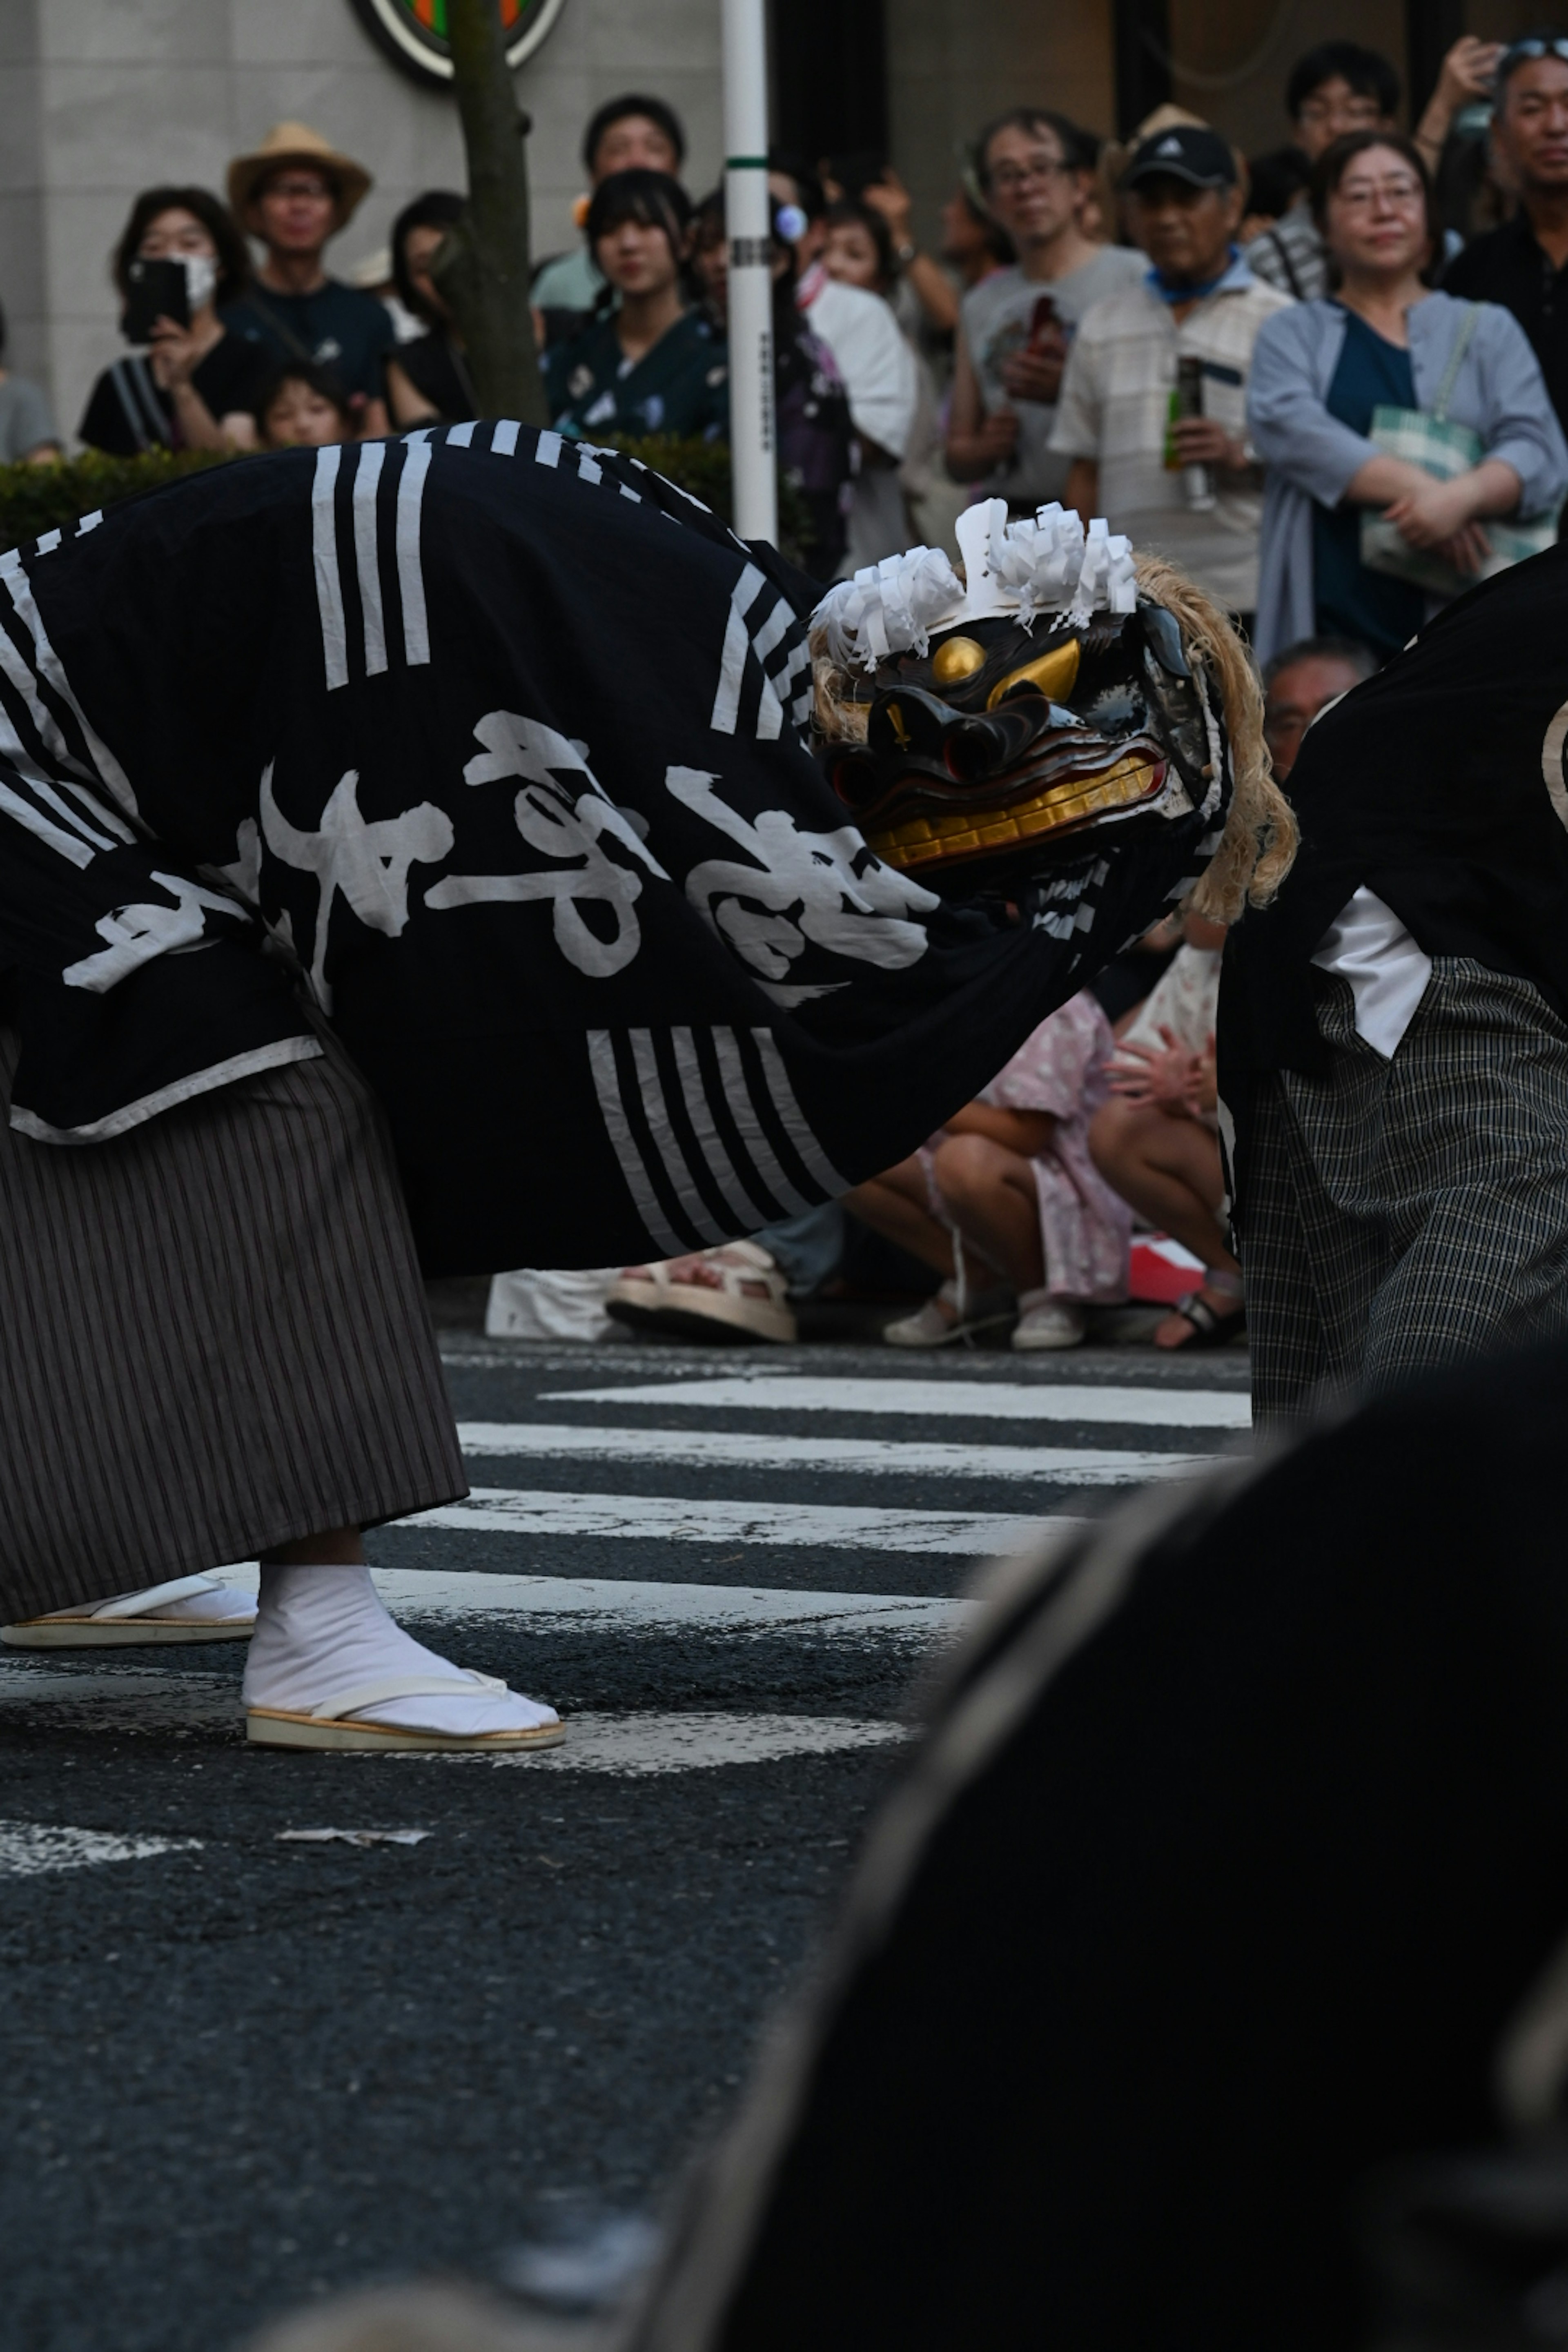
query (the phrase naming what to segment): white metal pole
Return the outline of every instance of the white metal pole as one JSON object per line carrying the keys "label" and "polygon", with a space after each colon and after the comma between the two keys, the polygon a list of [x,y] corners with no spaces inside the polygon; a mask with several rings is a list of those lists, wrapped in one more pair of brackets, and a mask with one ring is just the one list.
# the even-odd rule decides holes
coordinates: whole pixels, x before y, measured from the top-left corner
{"label": "white metal pole", "polygon": [[770,210],[766,171],[767,120],[766,0],[722,0],[723,82],[726,208],[728,236],[729,388],[735,530],[742,539],[777,541],[777,511],[770,253]]}

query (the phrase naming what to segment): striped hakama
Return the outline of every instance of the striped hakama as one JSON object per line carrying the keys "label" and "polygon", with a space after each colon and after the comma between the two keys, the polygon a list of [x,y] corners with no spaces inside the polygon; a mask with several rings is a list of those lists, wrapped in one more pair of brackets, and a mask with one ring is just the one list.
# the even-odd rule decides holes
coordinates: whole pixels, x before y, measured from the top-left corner
{"label": "striped hakama", "polygon": [[77,1147],[35,1142],[6,1126],[17,1039],[0,1027],[0,1619],[15,1620],[216,1566],[331,1528],[375,1523],[462,1496],[468,1489],[397,1179],[374,1098],[330,1038],[322,1057],[292,1062],[196,1097],[106,1142]]}
{"label": "striped hakama", "polygon": [[1247,1124],[1237,1203],[1258,1426],[1299,1415],[1320,1390],[1389,1391],[1426,1369],[1568,1330],[1568,1029],[1532,984],[1464,959],[1437,957],[1423,1000],[1392,1059],[1385,1059],[1355,1033],[1349,985],[1322,974],[1315,980],[1318,1028],[1333,1051],[1325,1076],[1284,1069],[1261,1081]]}

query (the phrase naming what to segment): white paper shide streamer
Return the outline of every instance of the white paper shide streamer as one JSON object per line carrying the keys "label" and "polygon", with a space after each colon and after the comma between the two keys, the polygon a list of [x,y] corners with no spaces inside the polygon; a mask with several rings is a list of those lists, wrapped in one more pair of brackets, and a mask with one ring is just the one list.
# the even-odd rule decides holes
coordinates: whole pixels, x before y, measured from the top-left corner
{"label": "white paper shide streamer", "polygon": [[1005,501],[997,498],[967,509],[956,524],[966,574],[963,584],[944,553],[925,546],[889,558],[834,587],[816,607],[812,621],[825,629],[830,658],[837,664],[870,669],[891,656],[911,650],[925,655],[932,631],[1015,613],[1026,628],[1041,616],[1074,626],[1084,626],[1097,610],[1127,614],[1136,606],[1137,590],[1131,540],[1110,532],[1104,518],[1092,520],[1086,535],[1079,514],[1052,502],[1032,517],[1009,521]]}

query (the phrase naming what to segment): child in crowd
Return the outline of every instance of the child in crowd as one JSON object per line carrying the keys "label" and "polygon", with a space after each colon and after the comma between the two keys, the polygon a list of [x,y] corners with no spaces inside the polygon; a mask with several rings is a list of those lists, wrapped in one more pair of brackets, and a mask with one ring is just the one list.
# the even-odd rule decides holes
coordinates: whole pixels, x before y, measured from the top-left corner
{"label": "child in crowd", "polygon": [[993,1323],[1013,1322],[1012,1346],[1022,1350],[1069,1348],[1084,1338],[1089,1305],[1120,1303],[1126,1297],[1131,1213],[1096,1171],[1087,1146],[1090,1118],[1106,1097],[1112,1034],[1097,1000],[1085,990],[1044,1021],[973,1103],[957,1111],[917,1154],[846,1194],[846,1208],[943,1276],[940,1289],[917,1313],[888,1325],[883,1338],[900,1347],[940,1347]]}
{"label": "child in crowd", "polygon": [[258,436],[263,447],[321,446],[353,440],[357,436],[349,400],[331,371],[312,361],[287,361],[270,375],[257,401],[255,412]]}

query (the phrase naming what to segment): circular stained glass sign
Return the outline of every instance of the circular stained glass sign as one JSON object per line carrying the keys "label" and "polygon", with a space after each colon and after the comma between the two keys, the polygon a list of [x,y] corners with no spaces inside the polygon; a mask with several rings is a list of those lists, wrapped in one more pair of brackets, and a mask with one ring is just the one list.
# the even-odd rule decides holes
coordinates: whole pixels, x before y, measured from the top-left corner
{"label": "circular stained glass sign", "polygon": [[[452,71],[447,28],[447,0],[353,0],[355,11],[382,47],[406,71],[420,81],[449,82]],[[545,38],[564,0],[498,0],[508,63],[514,68],[521,64]]]}

